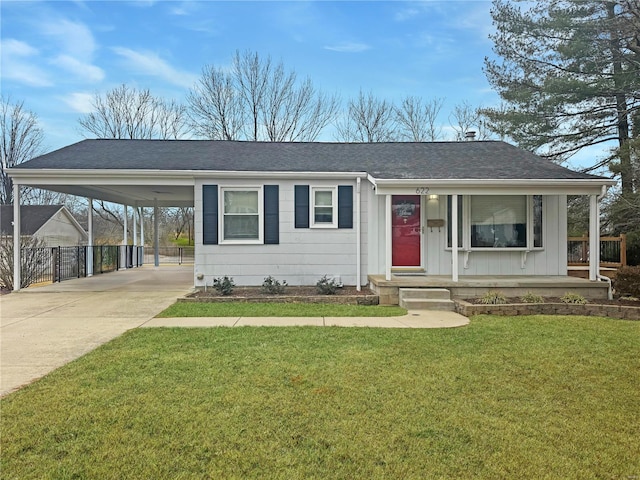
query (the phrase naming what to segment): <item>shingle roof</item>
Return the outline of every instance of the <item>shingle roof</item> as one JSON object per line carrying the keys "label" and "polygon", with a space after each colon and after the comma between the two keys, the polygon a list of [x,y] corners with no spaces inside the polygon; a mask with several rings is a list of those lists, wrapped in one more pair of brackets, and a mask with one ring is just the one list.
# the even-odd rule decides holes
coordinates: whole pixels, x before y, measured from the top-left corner
{"label": "shingle roof", "polygon": [[[64,206],[60,205],[24,205],[20,207],[21,230],[23,235],[32,235],[36,232]],[[0,205],[0,232],[5,235],[13,235],[13,205]]]}
{"label": "shingle roof", "polygon": [[254,142],[193,140],[117,140],[102,139],[82,141],[23,163],[17,168],[32,169],[81,169],[163,170],[302,172],[365,172],[381,179],[596,179],[602,178],[567,169],[531,153],[500,141],[443,142],[419,143],[306,143]]}

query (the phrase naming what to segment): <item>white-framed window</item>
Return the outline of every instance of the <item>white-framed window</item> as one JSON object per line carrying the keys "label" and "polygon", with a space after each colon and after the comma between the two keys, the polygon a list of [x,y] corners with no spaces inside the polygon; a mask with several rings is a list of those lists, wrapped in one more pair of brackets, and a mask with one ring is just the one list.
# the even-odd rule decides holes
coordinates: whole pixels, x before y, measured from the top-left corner
{"label": "white-framed window", "polygon": [[263,235],[263,196],[261,187],[221,187],[221,194],[221,234],[221,240],[225,243],[262,243]]}
{"label": "white-framed window", "polygon": [[337,227],[337,187],[311,187],[310,191],[311,199],[311,227],[328,228],[333,228]]}
{"label": "white-framed window", "polygon": [[[524,250],[539,249],[543,248],[543,197],[539,195],[474,195],[459,198],[458,221],[458,247],[467,250],[511,249]],[[447,205],[447,247],[451,248],[452,239],[451,224],[451,200],[449,195]]]}

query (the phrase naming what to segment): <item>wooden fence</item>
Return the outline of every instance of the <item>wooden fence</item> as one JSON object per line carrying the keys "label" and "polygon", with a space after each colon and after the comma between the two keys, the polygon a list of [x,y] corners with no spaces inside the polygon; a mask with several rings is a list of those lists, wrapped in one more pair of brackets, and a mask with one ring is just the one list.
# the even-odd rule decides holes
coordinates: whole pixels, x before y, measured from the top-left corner
{"label": "wooden fence", "polygon": [[[600,267],[619,267],[627,265],[626,252],[626,235],[622,234],[619,236],[612,236],[600,237]],[[589,264],[589,239],[587,235],[582,237],[568,237],[568,266],[585,266]]]}

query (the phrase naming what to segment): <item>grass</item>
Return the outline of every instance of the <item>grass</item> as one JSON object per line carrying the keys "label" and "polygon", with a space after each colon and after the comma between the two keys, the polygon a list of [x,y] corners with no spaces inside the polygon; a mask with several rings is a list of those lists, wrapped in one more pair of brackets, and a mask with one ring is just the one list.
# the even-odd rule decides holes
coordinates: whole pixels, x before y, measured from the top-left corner
{"label": "grass", "polygon": [[637,387],[640,358],[637,354],[640,323],[585,317],[504,317],[478,316],[466,328],[434,330],[299,327],[287,328],[141,329],[131,331],[1,401],[2,479],[238,478],[301,479],[408,478],[635,478],[640,472],[638,449],[640,402]]}
{"label": "grass", "polygon": [[167,318],[176,317],[305,317],[372,317],[401,316],[406,315],[407,310],[396,306],[379,306],[301,303],[276,303],[226,302],[206,303],[200,302],[179,302],[172,305],[156,316]]}

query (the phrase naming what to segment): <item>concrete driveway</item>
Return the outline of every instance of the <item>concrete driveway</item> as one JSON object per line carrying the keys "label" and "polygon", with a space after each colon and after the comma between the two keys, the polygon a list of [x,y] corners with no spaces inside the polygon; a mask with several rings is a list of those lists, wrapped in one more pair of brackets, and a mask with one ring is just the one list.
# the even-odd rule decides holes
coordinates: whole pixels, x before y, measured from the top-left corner
{"label": "concrete driveway", "polygon": [[193,266],[163,266],[158,268],[147,266],[140,268],[126,270],[39,287],[32,287],[0,297],[0,397],[47,374],[57,368],[81,356],[130,329],[139,327],[193,288]]}

